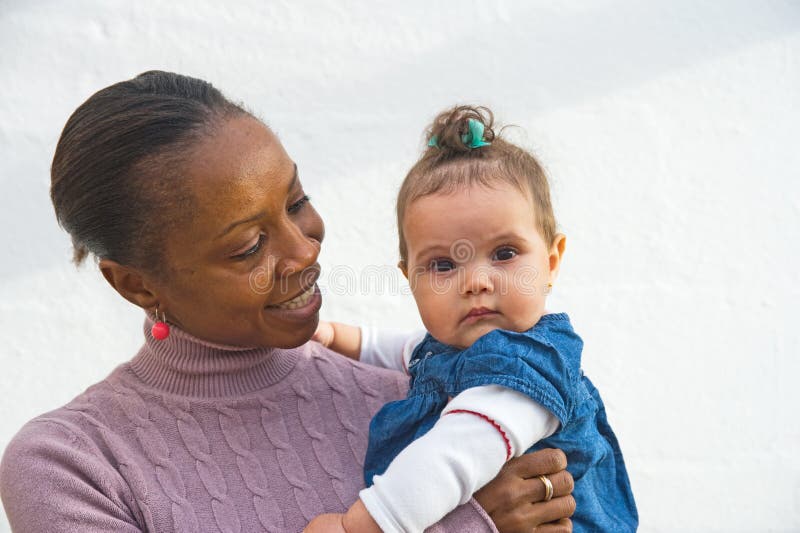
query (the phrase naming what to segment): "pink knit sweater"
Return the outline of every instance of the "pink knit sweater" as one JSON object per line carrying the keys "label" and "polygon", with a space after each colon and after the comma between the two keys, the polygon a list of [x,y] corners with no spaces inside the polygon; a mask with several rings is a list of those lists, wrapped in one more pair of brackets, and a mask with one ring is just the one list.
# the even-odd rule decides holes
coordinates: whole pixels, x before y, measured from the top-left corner
{"label": "pink knit sweater", "polygon": [[[299,532],[314,516],[326,512],[344,512],[363,487],[362,467],[370,418],[383,403],[402,397],[408,387],[404,375],[350,361],[312,342],[295,349],[247,349],[209,344],[173,327],[170,337],[162,343],[151,338],[149,318],[145,323],[146,342],[136,356],[63,407],[40,416],[25,425],[6,448],[0,469],[0,495],[14,532],[69,531],[93,532],[250,531]],[[497,532],[492,522],[473,500],[454,511],[430,530],[441,532]]]}

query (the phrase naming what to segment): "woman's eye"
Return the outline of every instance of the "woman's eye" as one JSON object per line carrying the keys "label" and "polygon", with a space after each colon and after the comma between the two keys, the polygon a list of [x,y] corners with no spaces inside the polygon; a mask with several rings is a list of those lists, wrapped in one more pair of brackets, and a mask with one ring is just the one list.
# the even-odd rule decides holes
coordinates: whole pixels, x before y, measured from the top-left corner
{"label": "woman's eye", "polygon": [[432,271],[439,272],[447,272],[456,268],[454,262],[448,259],[435,259],[430,262],[430,267]]}
{"label": "woman's eye", "polygon": [[517,253],[514,249],[508,247],[504,247],[497,250],[494,255],[494,259],[498,261],[507,261],[516,257]]}
{"label": "woman's eye", "polygon": [[235,259],[245,259],[255,254],[260,250],[265,238],[265,234],[260,234],[258,240],[255,245],[244,252],[240,254],[234,256]]}
{"label": "woman's eye", "polygon": [[288,213],[293,214],[297,213],[303,206],[311,200],[308,195],[304,195],[299,200],[291,204],[287,209]]}

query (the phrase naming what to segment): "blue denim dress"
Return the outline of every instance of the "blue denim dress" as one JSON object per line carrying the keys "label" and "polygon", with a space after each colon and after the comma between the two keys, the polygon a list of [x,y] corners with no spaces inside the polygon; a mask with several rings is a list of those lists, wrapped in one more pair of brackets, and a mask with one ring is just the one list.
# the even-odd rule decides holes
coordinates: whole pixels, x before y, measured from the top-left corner
{"label": "blue denim dress", "polygon": [[478,339],[470,348],[460,350],[441,343],[428,334],[415,350],[409,363],[410,389],[406,398],[386,404],[372,420],[365,464],[365,482],[370,487],[374,475],[382,474],[400,451],[433,427],[450,398],[472,387],[494,384],[503,386],[527,395],[553,413],[561,424],[555,434],[535,444],[528,452],[545,448],[561,448],[568,456],[568,468],[575,481],[574,496],[578,507],[572,519],[574,531],[635,531],[638,524],[638,514],[618,442],[607,420],[603,403],[597,390],[579,368],[583,342],[573,330],[567,314],[545,314],[534,327],[523,333],[495,330]]}

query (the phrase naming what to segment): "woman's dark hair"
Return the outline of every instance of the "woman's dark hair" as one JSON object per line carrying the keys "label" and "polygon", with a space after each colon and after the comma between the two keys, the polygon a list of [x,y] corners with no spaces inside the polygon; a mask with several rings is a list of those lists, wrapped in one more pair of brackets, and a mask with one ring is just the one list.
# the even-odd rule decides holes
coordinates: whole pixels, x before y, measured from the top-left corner
{"label": "woman's dark hair", "polygon": [[67,122],[58,141],[51,169],[51,197],[59,224],[71,235],[74,251],[74,262],[79,265],[89,254],[160,273],[161,243],[166,229],[192,212],[187,203],[192,201],[185,179],[180,173],[192,146],[209,134],[228,116],[247,113],[242,107],[231,102],[209,83],[199,79],[163,71],[148,71],[132,79],[114,84],[97,92],[76,109]]}
{"label": "woman's dark hair", "polygon": [[[531,199],[538,228],[546,244],[551,247],[556,235],[556,223],[552,207],[547,176],[542,166],[533,154],[503,138],[502,131],[495,133],[494,115],[488,108],[462,105],[445,110],[437,116],[427,130],[426,140],[430,141],[417,163],[410,169],[399,191],[396,207],[400,256],[402,261],[407,261],[407,247],[403,226],[407,207],[419,198],[438,193],[447,193],[477,184],[490,187],[495,182],[505,182],[514,186]],[[475,147],[466,144],[464,138],[472,134],[469,125],[470,120],[480,123],[484,127],[483,140],[489,144]]]}

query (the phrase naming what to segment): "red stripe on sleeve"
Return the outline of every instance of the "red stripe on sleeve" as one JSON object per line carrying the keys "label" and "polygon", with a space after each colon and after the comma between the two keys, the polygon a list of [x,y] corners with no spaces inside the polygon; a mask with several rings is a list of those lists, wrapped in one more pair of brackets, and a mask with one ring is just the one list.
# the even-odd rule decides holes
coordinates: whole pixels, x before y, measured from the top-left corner
{"label": "red stripe on sleeve", "polygon": [[496,421],[484,414],[469,410],[461,409],[457,409],[445,413],[446,415],[460,413],[472,414],[488,422],[499,432],[503,439],[505,444],[507,453],[506,460],[507,461],[511,458],[512,452],[510,441],[502,428]]}

